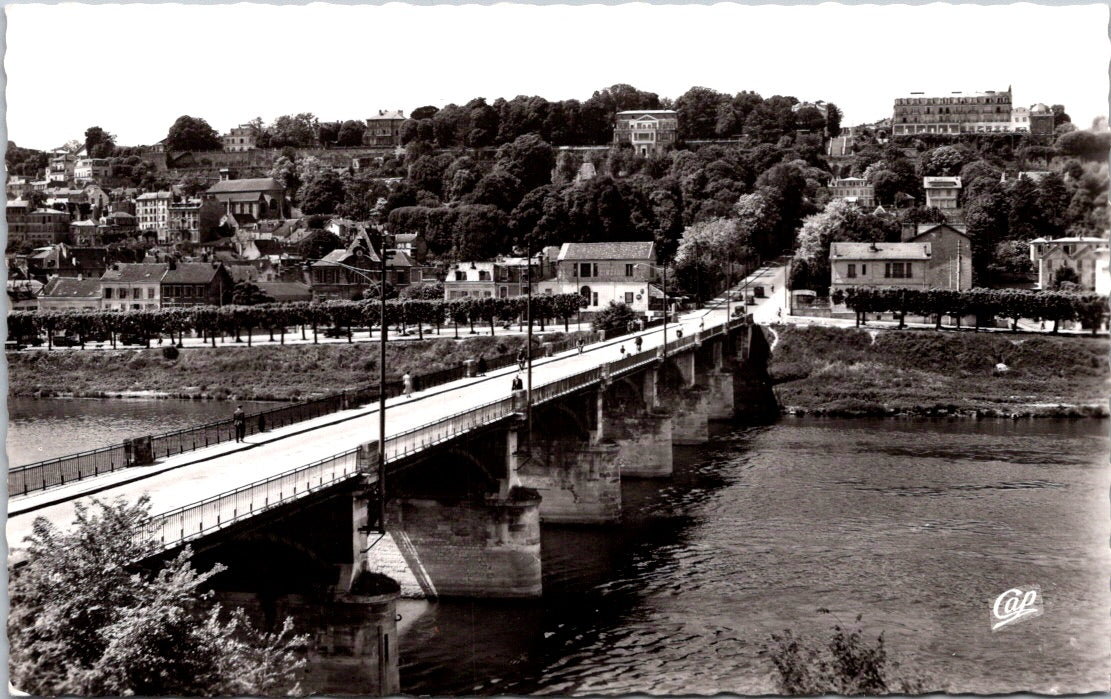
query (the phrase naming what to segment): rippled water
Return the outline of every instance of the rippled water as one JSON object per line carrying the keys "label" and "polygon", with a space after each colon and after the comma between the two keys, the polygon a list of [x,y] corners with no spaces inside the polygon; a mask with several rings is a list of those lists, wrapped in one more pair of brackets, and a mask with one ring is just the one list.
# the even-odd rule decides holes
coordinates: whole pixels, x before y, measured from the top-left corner
{"label": "rippled water", "polygon": [[[228,401],[160,399],[44,399],[8,397],[8,429],[6,446],[9,464],[15,466],[119,443],[131,437],[175,430],[229,417],[237,404]],[[241,402],[248,413],[279,405],[274,403]]]}
{"label": "rippled water", "polygon": [[[759,650],[770,634],[786,629],[825,635],[837,619],[850,624],[859,613],[869,634],[885,633],[889,649],[908,667],[931,679],[927,686],[952,692],[1083,692],[1108,690],[1111,594],[1108,590],[1109,485],[1107,422],[1093,421],[785,420],[769,428],[743,429],[719,437],[703,448],[676,451],[677,472],[671,480],[623,483],[624,522],[609,528],[543,528],[544,600],[530,603],[448,601],[404,606],[401,679],[404,692],[428,694],[761,693],[776,691],[770,663]],[[990,603],[1009,587],[1038,585],[1044,595],[1046,614],[991,633]]]}

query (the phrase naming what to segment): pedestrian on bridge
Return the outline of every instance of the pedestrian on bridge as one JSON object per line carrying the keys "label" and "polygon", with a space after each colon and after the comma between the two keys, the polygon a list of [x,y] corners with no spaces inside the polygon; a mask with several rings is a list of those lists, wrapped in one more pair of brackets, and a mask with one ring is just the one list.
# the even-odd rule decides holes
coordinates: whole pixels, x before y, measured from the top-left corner
{"label": "pedestrian on bridge", "polygon": [[517,392],[515,391],[523,390],[523,382],[519,374],[514,377],[512,384],[512,391]]}
{"label": "pedestrian on bridge", "polygon": [[402,378],[403,384],[403,392],[406,397],[410,399],[413,392],[413,380],[411,375],[407,372],[405,372]]}
{"label": "pedestrian on bridge", "polygon": [[524,370],[526,361],[526,354],[523,347],[518,350],[516,357],[517,362],[520,370]]}
{"label": "pedestrian on bridge", "polygon": [[480,355],[477,365],[477,372],[479,376],[485,376],[487,372],[487,364],[484,355]]}
{"label": "pedestrian on bridge", "polygon": [[242,409],[242,406],[237,406],[236,410],[233,413],[233,422],[235,433],[235,442],[242,442],[245,437],[245,414]]}
{"label": "pedestrian on bridge", "polygon": [[583,338],[579,337],[576,343],[578,348],[578,354],[582,354],[584,350],[584,345],[585,343]]}
{"label": "pedestrian on bridge", "polygon": [[642,351],[643,339],[640,335],[635,338],[635,344],[637,353],[640,353]]}
{"label": "pedestrian on bridge", "polygon": [[623,359],[626,355],[626,350],[623,344],[620,347],[620,355]]}

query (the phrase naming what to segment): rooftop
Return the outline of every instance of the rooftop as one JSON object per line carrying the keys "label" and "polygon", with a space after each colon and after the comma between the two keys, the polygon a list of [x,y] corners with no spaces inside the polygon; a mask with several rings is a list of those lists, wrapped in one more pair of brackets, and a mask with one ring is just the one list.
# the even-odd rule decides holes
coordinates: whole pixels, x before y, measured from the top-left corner
{"label": "rooftop", "polygon": [[99,279],[79,279],[71,277],[53,277],[42,290],[42,297],[59,298],[99,298],[101,294]]}
{"label": "rooftop", "polygon": [[635,242],[578,243],[564,243],[560,251],[558,260],[640,260],[655,261],[654,243],[647,241],[637,241]]}
{"label": "rooftop", "polygon": [[158,282],[169,267],[166,263],[120,263],[106,270],[101,280],[127,283],[146,282]]}
{"label": "rooftop", "polygon": [[211,282],[217,273],[218,267],[212,264],[200,262],[185,262],[176,264],[174,268],[167,269],[161,279],[162,283],[185,284],[206,284]]}
{"label": "rooftop", "polygon": [[931,243],[851,243],[839,242],[831,244],[830,255],[831,259],[872,260],[928,260],[931,256]]}
{"label": "rooftop", "polygon": [[216,183],[206,191],[210,194],[255,192],[278,191],[284,191],[284,187],[273,178],[252,178],[246,179],[224,180]]}

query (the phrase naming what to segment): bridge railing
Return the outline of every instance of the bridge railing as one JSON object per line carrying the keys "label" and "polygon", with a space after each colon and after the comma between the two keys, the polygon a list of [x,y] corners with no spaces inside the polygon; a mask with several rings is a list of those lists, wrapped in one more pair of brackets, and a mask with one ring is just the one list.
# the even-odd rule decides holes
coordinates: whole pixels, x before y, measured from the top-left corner
{"label": "bridge railing", "polygon": [[[303,497],[359,475],[357,448],[324,459],[151,518],[145,530],[147,536],[157,539],[165,549],[175,546],[220,529],[274,507]],[[408,457],[477,428],[495,423],[515,413],[519,407],[512,395],[388,437],[385,450],[387,463]],[[656,361],[659,348],[653,348],[534,388],[531,399],[534,405],[553,400],[599,382],[608,376],[615,376]],[[691,335],[667,343],[669,353],[694,345],[700,337]]]}
{"label": "bridge railing", "polygon": [[[119,444],[83,452],[10,468],[8,475],[8,495],[21,495],[108,473],[134,465],[126,445]],[[374,384],[310,400],[272,408],[247,415],[245,425],[248,436],[367,404],[379,398],[378,385]],[[150,436],[150,458],[165,458],[230,441],[235,437],[234,423],[230,418]],[[415,376],[413,381],[419,391],[463,378],[466,372],[463,365]],[[491,371],[513,364],[516,358],[508,353],[487,359],[487,368]],[[396,397],[403,392],[402,381],[386,382],[386,398]]]}
{"label": "bridge railing", "polygon": [[180,508],[153,516],[144,527],[145,536],[159,541],[164,548],[169,548],[208,534],[276,506],[295,500],[353,477],[358,473],[356,448],[336,455]]}
{"label": "bridge railing", "polygon": [[47,460],[23,467],[17,467],[8,471],[8,489],[9,495],[25,494],[29,492],[67,484],[74,481],[107,473],[124,468],[130,464],[125,445],[119,444]]}

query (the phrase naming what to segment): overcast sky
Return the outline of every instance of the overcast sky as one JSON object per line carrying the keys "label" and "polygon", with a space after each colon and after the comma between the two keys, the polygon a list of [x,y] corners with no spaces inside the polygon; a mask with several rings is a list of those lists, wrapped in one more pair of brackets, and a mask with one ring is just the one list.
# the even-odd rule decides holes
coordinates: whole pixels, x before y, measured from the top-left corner
{"label": "overcast sky", "polygon": [[7,123],[9,139],[24,147],[50,148],[83,136],[85,128],[96,124],[117,135],[119,145],[150,144],[164,138],[171,123],[182,114],[203,117],[220,132],[260,115],[266,122],[281,114],[310,111],[322,120],[364,118],[378,109],[411,109],[423,105],[534,94],[550,99],[588,99],[595,90],[621,81],[672,98],[696,84],[731,93],[744,90],[838,103],[849,125],[891,116],[893,98],[916,90],[937,94],[1013,88],[1015,105],[1063,103],[1079,126],[1108,111],[1108,9],[1104,4],[1061,7],[1030,5],[837,6],[653,5],[589,6],[409,6],[133,5],[69,5],[7,6]]}

